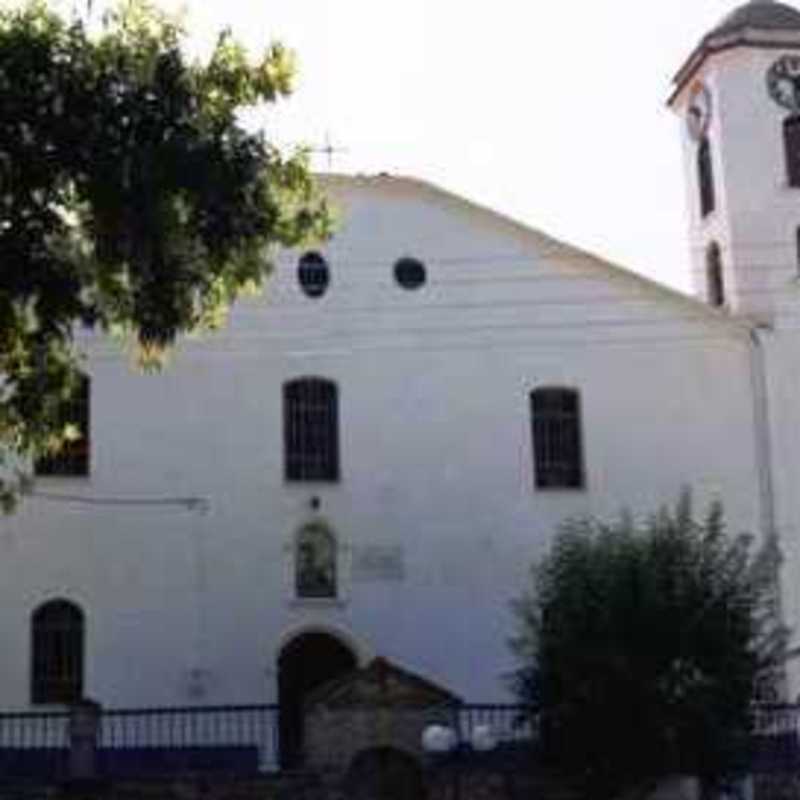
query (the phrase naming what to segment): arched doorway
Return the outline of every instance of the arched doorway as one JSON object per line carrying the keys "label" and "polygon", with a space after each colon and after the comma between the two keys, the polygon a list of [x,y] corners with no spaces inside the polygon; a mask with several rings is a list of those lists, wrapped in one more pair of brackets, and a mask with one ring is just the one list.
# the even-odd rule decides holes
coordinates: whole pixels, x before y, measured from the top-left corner
{"label": "arched doorway", "polygon": [[424,800],[425,790],[421,767],[417,760],[410,755],[394,748],[382,747],[363,751],[353,760],[346,777],[347,800]]}
{"label": "arched doorway", "polygon": [[291,640],[281,651],[278,661],[280,765],[283,769],[301,766],[303,751],[303,710],[304,702],[309,693],[323,685],[354,670],[357,666],[356,657],[349,647],[333,636],[325,633],[314,632],[302,634]]}

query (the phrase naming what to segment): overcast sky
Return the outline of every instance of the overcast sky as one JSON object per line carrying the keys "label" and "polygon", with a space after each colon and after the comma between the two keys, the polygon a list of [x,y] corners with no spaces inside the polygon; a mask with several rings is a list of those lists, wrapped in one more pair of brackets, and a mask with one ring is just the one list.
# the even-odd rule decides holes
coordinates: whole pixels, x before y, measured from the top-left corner
{"label": "overcast sky", "polygon": [[[282,107],[257,114],[267,131],[280,140],[322,145],[327,136],[344,151],[333,158],[334,171],[401,173],[427,179],[678,288],[688,286],[684,188],[676,120],[664,105],[674,73],[702,35],[737,4],[728,0],[533,0],[260,0],[159,0],[165,7],[187,6],[189,26],[199,47],[227,24],[254,51],[276,38],[295,49],[300,69],[296,94]],[[326,170],[327,158],[319,155],[314,166]]]}

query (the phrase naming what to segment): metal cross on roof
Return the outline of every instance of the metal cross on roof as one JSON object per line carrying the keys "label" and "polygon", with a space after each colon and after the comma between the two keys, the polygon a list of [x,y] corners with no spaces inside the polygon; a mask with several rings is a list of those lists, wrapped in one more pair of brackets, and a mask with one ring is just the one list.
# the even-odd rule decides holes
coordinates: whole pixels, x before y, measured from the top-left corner
{"label": "metal cross on roof", "polygon": [[326,132],[325,137],[324,144],[318,147],[312,148],[312,153],[316,153],[327,156],[327,167],[330,172],[333,166],[333,159],[335,155],[346,153],[348,149],[336,146],[332,142],[329,132]]}

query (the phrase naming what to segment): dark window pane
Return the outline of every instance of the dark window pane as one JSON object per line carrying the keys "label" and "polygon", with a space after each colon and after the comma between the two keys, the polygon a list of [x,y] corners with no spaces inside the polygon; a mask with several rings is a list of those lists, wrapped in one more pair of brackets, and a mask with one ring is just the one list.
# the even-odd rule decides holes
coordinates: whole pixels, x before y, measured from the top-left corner
{"label": "dark window pane", "polygon": [[91,412],[90,391],[90,378],[81,375],[76,391],[70,399],[64,402],[59,410],[60,423],[64,426],[71,425],[77,430],[78,438],[66,441],[58,452],[38,458],[34,468],[37,476],[53,476],[78,477],[90,475],[90,416]]}
{"label": "dark window pane", "polygon": [[795,232],[796,240],[796,270],[799,275],[800,273],[800,227],[798,227]]}
{"label": "dark window pane", "polygon": [[700,206],[701,216],[705,216],[715,209],[715,196],[712,161],[709,139],[705,138],[699,143],[697,156],[698,162],[698,175],[700,198]]}
{"label": "dark window pane", "polygon": [[83,694],[84,651],[84,625],[83,614],[79,608],[70,602],[59,600],[46,603],[35,611],[32,618],[31,697],[33,704],[54,703],[73,703],[81,699]]}
{"label": "dark window pane", "polygon": [[786,164],[788,184],[791,187],[800,187],[800,117],[795,116],[787,119],[784,123],[784,140]]}
{"label": "dark window pane", "polygon": [[298,266],[298,278],[301,288],[307,296],[315,298],[322,296],[327,289],[330,281],[330,272],[327,262],[318,252],[308,252],[301,257]]}
{"label": "dark window pane", "polygon": [[284,385],[284,412],[285,478],[290,481],[337,481],[339,477],[338,414],[337,390],[334,383],[323,379],[308,378],[290,382]]}
{"label": "dark window pane", "polygon": [[425,267],[419,260],[407,257],[400,259],[395,263],[394,270],[395,279],[400,286],[409,290],[421,287],[425,283],[426,277],[426,272]]}
{"label": "dark window pane", "polygon": [[708,301],[711,306],[718,307],[722,306],[725,301],[724,283],[720,251],[719,247],[716,243],[712,243],[708,249],[706,258],[707,286],[707,293]]}
{"label": "dark window pane", "polygon": [[535,479],[535,488],[582,488],[584,484],[581,433],[580,406],[578,393],[574,390],[544,388],[532,392],[530,396]]}

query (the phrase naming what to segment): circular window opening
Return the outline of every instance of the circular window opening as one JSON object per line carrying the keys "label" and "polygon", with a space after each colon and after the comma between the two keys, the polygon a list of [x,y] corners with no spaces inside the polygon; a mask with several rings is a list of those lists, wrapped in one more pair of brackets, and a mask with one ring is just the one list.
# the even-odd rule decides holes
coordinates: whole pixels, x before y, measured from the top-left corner
{"label": "circular window opening", "polygon": [[400,259],[395,263],[394,270],[395,278],[398,284],[402,287],[409,290],[418,288],[424,284],[426,279],[426,272],[424,264],[417,259],[405,257]]}
{"label": "circular window opening", "polygon": [[298,278],[301,288],[307,296],[315,298],[322,296],[328,287],[330,280],[330,272],[329,267],[324,257],[317,252],[308,252],[300,258],[298,266]]}

